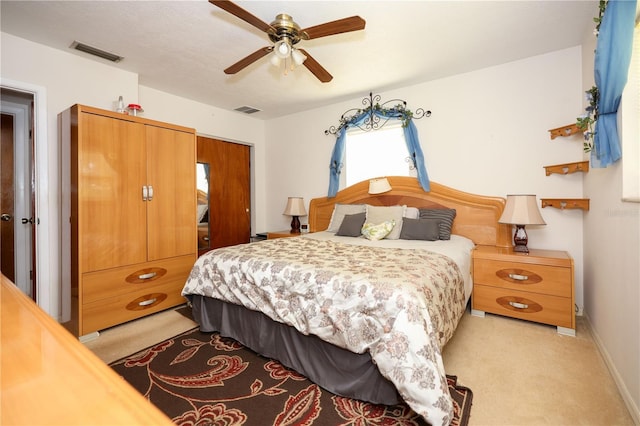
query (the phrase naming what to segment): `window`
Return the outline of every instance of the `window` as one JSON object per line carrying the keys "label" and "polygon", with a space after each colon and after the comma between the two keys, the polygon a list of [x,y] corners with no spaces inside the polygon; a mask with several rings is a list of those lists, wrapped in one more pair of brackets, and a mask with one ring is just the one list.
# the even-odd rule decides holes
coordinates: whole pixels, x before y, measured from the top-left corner
{"label": "window", "polygon": [[415,171],[408,152],[403,129],[400,122],[394,124],[389,123],[382,129],[366,132],[355,129],[348,131],[345,142],[344,186],[350,186],[361,181],[382,176],[415,176]]}
{"label": "window", "polygon": [[640,121],[637,117],[640,117],[640,21],[637,20],[634,33],[633,50],[629,71],[627,83],[622,95],[620,121],[622,152],[622,197],[623,201],[640,202]]}

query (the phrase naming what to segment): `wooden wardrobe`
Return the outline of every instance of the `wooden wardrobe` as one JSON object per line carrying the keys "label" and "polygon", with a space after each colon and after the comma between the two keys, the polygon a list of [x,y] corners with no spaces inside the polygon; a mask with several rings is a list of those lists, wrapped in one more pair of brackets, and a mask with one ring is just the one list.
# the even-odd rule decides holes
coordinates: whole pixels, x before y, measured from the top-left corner
{"label": "wooden wardrobe", "polygon": [[197,255],[195,166],[196,162],[196,137],[193,129],[80,105],[74,106],[60,114],[63,185],[63,282],[68,279],[70,291],[62,292],[63,299],[71,297],[71,320],[63,324],[77,336],[82,336],[186,302],[180,293]]}

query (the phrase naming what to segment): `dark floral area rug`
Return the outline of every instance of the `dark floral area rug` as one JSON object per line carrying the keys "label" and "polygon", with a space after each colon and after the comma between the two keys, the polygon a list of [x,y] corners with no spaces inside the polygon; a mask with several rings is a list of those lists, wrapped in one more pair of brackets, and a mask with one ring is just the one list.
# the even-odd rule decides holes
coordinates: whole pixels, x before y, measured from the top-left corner
{"label": "dark floral area rug", "polygon": [[[232,339],[222,337],[215,333],[202,333],[196,328],[111,364],[111,367],[178,425],[411,425],[425,425],[425,421],[404,404],[393,406],[377,405],[335,395],[321,388],[294,371],[284,367],[278,362],[259,356]],[[448,376],[449,389],[454,400],[455,414],[453,425],[468,425],[473,393],[470,389],[456,385],[456,376]]]}

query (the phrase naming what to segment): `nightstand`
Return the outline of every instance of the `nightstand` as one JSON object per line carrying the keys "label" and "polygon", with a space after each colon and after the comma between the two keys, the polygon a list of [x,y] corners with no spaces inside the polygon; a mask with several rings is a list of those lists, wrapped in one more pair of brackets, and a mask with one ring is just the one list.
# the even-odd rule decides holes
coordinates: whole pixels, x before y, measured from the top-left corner
{"label": "nightstand", "polygon": [[300,232],[296,233],[294,233],[289,230],[285,230],[281,231],[269,232],[267,234],[267,239],[286,238],[292,237],[296,237],[302,235]]}
{"label": "nightstand", "polygon": [[487,312],[556,326],[559,334],[575,336],[574,287],[574,266],[572,257],[565,251],[531,249],[528,254],[514,252],[512,248],[502,248],[491,246],[478,246],[473,252],[473,276],[472,315],[483,316]]}

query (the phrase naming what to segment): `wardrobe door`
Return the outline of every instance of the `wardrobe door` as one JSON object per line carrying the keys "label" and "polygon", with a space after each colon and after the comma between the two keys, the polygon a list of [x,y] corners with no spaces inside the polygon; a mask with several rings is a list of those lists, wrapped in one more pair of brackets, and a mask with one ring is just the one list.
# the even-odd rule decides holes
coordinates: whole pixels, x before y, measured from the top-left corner
{"label": "wardrobe door", "polygon": [[195,254],[197,249],[196,206],[196,155],[195,138],[194,134],[160,127],[146,126],[148,184],[152,189],[153,195],[147,203],[148,233],[148,261],[188,254]]}
{"label": "wardrobe door", "polygon": [[77,150],[72,150],[72,156],[77,154],[77,180],[78,212],[71,212],[78,215],[79,264],[83,272],[97,271],[114,267],[138,263],[146,261],[146,207],[142,199],[142,187],[145,183],[146,177],[144,125],[88,113],[80,113],[80,120]]}

